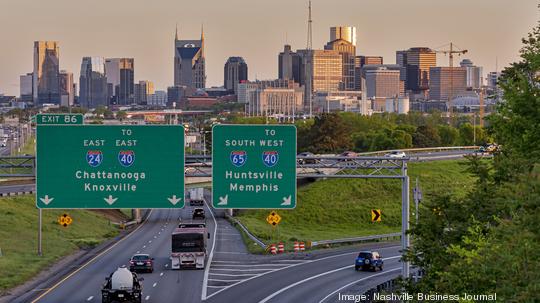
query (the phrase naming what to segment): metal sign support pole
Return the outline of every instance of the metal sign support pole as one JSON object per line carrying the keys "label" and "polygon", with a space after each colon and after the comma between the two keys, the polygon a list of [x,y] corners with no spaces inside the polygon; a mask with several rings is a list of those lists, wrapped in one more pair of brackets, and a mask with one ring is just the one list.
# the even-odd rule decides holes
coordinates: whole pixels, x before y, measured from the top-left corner
{"label": "metal sign support pole", "polygon": [[38,256],[42,256],[42,210],[40,207],[38,210],[38,248],[37,253],[38,251]]}
{"label": "metal sign support pole", "polygon": [[[409,228],[409,213],[410,209],[409,202],[409,177],[407,174],[407,167],[405,162],[402,172],[403,172],[402,185],[402,235],[401,237],[403,254],[410,245],[410,236],[406,233]],[[410,263],[407,261],[402,261],[402,274],[403,278],[409,278]]]}

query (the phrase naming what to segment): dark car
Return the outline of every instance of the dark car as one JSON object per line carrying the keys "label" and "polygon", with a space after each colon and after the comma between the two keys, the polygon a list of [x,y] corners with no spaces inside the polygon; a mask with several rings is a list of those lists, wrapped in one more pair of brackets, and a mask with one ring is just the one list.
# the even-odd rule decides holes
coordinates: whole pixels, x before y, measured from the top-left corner
{"label": "dark car", "polygon": [[204,209],[200,208],[195,208],[192,215],[192,219],[195,220],[205,220],[205,213]]}
{"label": "dark car", "polygon": [[310,152],[303,152],[297,155],[302,159],[298,159],[298,164],[315,164],[317,163],[317,159],[309,159],[311,158],[306,159],[305,157],[313,157],[316,155]]}
{"label": "dark car", "polygon": [[153,264],[154,258],[152,258],[147,254],[135,254],[130,260],[130,271],[135,272],[140,271],[153,272]]}
{"label": "dark car", "polygon": [[367,269],[375,271],[378,269],[383,270],[383,265],[384,263],[381,257],[378,252],[374,251],[364,251],[360,252],[355,261],[355,270],[367,270]]}
{"label": "dark car", "polygon": [[[359,155],[355,152],[351,151],[346,151],[338,155],[338,157],[342,157],[351,158],[357,157]],[[346,159],[340,159],[337,161],[350,161],[352,160]]]}

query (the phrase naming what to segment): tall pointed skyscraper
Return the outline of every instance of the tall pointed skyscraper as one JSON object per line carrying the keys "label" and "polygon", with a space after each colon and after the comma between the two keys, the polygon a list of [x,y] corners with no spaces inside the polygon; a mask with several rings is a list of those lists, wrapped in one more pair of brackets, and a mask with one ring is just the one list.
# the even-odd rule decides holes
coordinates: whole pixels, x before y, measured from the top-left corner
{"label": "tall pointed skyscraper", "polygon": [[176,29],[175,40],[174,74],[174,86],[184,86],[197,89],[201,88],[204,89],[206,82],[205,66],[204,47],[204,31],[201,26],[201,36],[200,40],[180,40],[178,34],[178,29]]}

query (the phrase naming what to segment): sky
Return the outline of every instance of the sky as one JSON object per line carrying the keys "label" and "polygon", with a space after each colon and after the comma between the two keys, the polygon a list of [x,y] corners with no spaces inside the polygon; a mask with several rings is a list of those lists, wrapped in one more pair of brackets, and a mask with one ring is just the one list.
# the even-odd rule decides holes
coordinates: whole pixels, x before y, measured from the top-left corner
{"label": "sky", "polygon": [[[276,79],[278,71],[278,55],[286,42],[294,49],[306,48],[307,32],[307,0],[96,0],[0,0],[0,93],[19,96],[19,76],[33,71],[33,40],[52,40],[60,42],[60,68],[74,73],[75,82],[78,82],[82,56],[135,57],[135,80],[149,80],[154,82],[156,89],[164,90],[173,83],[174,33],[178,22],[180,39],[199,39],[201,24],[204,24],[207,86],[223,86],[223,68],[228,56],[242,56],[248,64],[249,79]],[[512,62],[518,62],[522,39],[539,21],[538,0],[312,0],[313,49],[321,49],[329,39],[329,27],[342,25],[357,27],[357,55],[383,55],[384,63],[395,64],[395,51],[420,46],[435,48],[452,42],[462,49],[467,49],[469,54],[454,59],[456,66],[462,58],[470,58],[476,66],[484,66],[484,72],[495,71],[497,61],[499,71]],[[448,66],[448,57],[440,53],[437,64]]]}

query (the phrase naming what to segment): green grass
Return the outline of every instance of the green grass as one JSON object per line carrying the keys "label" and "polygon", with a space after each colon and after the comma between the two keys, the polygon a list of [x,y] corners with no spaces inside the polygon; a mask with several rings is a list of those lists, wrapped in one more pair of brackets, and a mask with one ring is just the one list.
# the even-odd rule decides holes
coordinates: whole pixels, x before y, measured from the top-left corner
{"label": "green grass", "polygon": [[[311,241],[390,233],[400,231],[401,225],[401,180],[384,179],[329,179],[318,181],[298,189],[298,197],[296,209],[290,210],[277,210],[278,214],[283,218],[277,228],[273,228],[264,220],[271,210],[257,210],[241,211],[237,217],[249,230],[266,243],[286,242],[286,247],[291,247],[294,241]],[[448,160],[443,161],[409,164],[411,210],[414,214],[414,204],[412,191],[417,176],[426,201],[438,194],[450,192],[462,196],[474,185],[474,178],[465,172],[465,161]],[[371,223],[371,209],[382,209],[382,222],[376,223]]]}
{"label": "green grass", "polygon": [[35,155],[35,136],[31,136],[27,141],[25,145],[22,147],[20,152],[15,151],[16,155],[25,155],[23,154]]}
{"label": "green grass", "polygon": [[120,209],[121,212],[129,218],[131,219],[132,217],[132,209]]}
{"label": "green grass", "polygon": [[[33,277],[40,271],[61,258],[81,248],[87,248],[95,246],[107,238],[113,237],[118,234],[118,229],[112,225],[103,217],[89,211],[79,210],[43,210],[43,257],[38,257],[37,252],[37,243],[38,211],[35,206],[35,197],[30,195],[0,198],[0,248],[2,252],[0,259],[0,294],[13,287]],[[73,218],[73,223],[68,227],[62,227],[57,222],[58,217],[65,212]]]}

